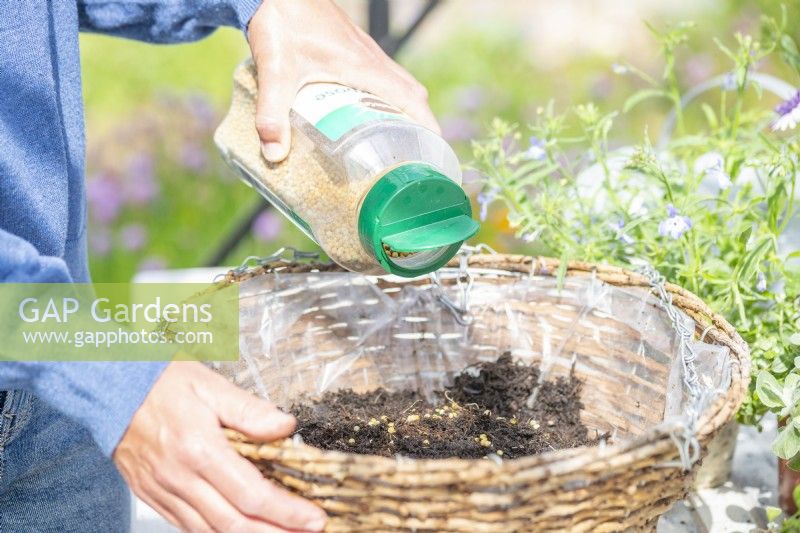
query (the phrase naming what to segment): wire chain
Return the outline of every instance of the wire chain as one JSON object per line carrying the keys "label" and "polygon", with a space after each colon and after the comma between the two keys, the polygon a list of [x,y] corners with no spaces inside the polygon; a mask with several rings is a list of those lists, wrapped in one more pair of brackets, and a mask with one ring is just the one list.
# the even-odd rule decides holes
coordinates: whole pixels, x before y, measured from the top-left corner
{"label": "wire chain", "polygon": [[671,322],[674,330],[678,333],[679,352],[683,373],[683,382],[689,393],[690,397],[684,412],[687,418],[687,423],[681,427],[676,428],[671,432],[670,436],[677,446],[680,460],[676,462],[667,462],[660,466],[669,467],[679,466],[688,472],[700,456],[700,445],[696,435],[697,431],[697,424],[701,410],[703,398],[695,365],[697,354],[693,346],[694,327],[688,326],[683,314],[672,304],[672,294],[667,291],[665,277],[649,263],[644,263],[636,270],[647,278],[651,287],[657,295],[660,307],[664,310]]}
{"label": "wire chain", "polygon": [[[304,261],[314,261],[319,260],[320,256],[319,252],[311,252],[299,250],[293,247],[281,247],[273,253],[267,256],[247,256],[240,265],[228,272],[219,274],[213,279],[215,283],[229,274],[237,276],[245,273],[252,269],[265,266],[278,261],[294,263]],[[286,256],[289,251],[290,255]]]}

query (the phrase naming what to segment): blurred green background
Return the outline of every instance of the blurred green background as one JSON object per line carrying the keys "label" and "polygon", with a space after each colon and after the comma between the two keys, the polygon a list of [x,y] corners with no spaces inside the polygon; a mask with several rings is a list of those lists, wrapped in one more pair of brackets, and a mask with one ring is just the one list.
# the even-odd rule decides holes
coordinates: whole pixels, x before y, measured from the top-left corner
{"label": "blurred green background", "polygon": [[[87,192],[90,214],[90,264],[95,282],[126,281],[141,270],[200,266],[249,209],[256,197],[223,163],[210,139],[229,102],[232,69],[249,54],[241,32],[223,28],[202,42],[168,46],[146,44],[95,35],[81,36],[87,130]],[[697,21],[689,49],[680,57],[682,82],[688,88],[729,69],[712,38],[730,41],[735,31],[757,32],[760,12],[778,13],[780,3],[769,0],[687,1],[563,0],[559,2],[527,1],[449,0],[436,10],[397,58],[429,88],[432,108],[439,118],[445,135],[468,166],[470,140],[480,137],[490,119],[496,115],[524,124],[538,108],[553,98],[560,106],[594,100],[602,109],[618,108],[642,83],[632,76],[614,75],[611,64],[630,62],[655,77],[662,72],[656,45],[642,21],[646,20],[660,27],[683,20]],[[247,255],[266,255],[285,244],[312,251],[316,247],[272,210],[258,217],[248,237],[226,259],[225,264],[239,264]],[[639,106],[618,120],[612,136],[619,144],[640,137],[645,128],[657,132],[667,104],[652,103]],[[513,239],[501,208],[494,208],[476,239],[503,251],[523,251],[525,244]],[[413,0],[395,0],[393,24],[400,30],[421,3]],[[355,20],[363,24],[366,0],[342,1]],[[800,0],[787,1],[791,21],[800,20]],[[474,172],[464,174],[468,190],[475,195]]]}

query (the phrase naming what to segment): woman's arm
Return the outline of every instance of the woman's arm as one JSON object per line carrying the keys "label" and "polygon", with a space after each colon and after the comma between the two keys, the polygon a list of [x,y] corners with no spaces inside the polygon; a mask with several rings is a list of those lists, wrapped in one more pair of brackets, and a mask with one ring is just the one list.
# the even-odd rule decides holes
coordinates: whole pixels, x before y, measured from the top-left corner
{"label": "woman's arm", "polygon": [[[131,362],[121,361],[95,362],[64,361],[48,362],[33,361],[30,353],[11,352],[5,346],[20,346],[19,341],[0,346],[0,390],[24,389],[89,429],[94,439],[105,454],[110,455],[135,492],[175,524],[192,531],[320,531],[325,525],[325,515],[316,507],[265,479],[256,468],[232,449],[221,430],[222,426],[235,429],[259,440],[272,440],[290,435],[294,428],[294,418],[281,412],[272,404],[246,393],[198,362]],[[0,229],[0,283],[71,283],[73,279],[61,258],[42,255],[26,240]],[[0,316],[0,341],[15,331],[17,305],[5,305]]]}
{"label": "woman's arm", "polygon": [[[159,376],[167,363],[34,362],[25,360],[27,354],[9,354],[0,349],[0,389],[25,389],[33,392],[42,400],[87,427],[98,444],[107,455],[111,454],[148,391]],[[31,243],[0,228],[0,283],[69,283],[73,281],[64,261],[60,258],[40,254]],[[5,324],[17,317],[1,316]],[[2,329],[6,333],[12,329]]]}
{"label": "woman's arm", "polygon": [[78,7],[80,30],[101,33],[154,43],[174,43],[198,40],[210,34],[219,26],[230,26],[245,30],[249,21],[261,3],[260,0],[78,0]]}

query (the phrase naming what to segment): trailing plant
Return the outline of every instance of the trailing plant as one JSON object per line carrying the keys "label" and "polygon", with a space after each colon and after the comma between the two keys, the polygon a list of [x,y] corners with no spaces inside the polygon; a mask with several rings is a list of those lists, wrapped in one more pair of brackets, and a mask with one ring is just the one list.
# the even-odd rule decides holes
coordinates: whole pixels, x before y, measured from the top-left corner
{"label": "trailing plant", "polygon": [[[730,60],[731,70],[705,85],[683,92],[676,67],[677,54],[694,26],[686,22],[662,31],[651,28],[664,56],[664,71],[656,77],[626,63],[612,66],[617,75],[636,76],[647,86],[629,98],[621,110],[605,111],[590,102],[559,112],[552,102],[539,108],[532,124],[523,128],[496,118],[491,124],[488,138],[473,144],[474,166],[484,178],[478,199],[483,217],[494,199],[506,205],[510,225],[535,253],[629,266],[648,261],[672,281],[691,290],[734,324],[752,349],[754,379],[738,419],[756,425],[768,410],[788,419],[774,446],[774,452],[800,466],[800,305],[798,298],[800,247],[800,225],[795,202],[800,146],[796,125],[800,120],[800,92],[787,83],[760,72],[780,57],[789,68],[795,86],[800,78],[800,55],[796,43],[786,32],[786,10],[779,19],[764,17],[759,37],[737,34],[731,42],[716,41],[721,52]],[[649,100],[659,100],[668,110],[659,137],[647,130],[638,144],[613,144],[614,119]],[[774,110],[768,106],[772,93],[780,92],[781,102]]]}

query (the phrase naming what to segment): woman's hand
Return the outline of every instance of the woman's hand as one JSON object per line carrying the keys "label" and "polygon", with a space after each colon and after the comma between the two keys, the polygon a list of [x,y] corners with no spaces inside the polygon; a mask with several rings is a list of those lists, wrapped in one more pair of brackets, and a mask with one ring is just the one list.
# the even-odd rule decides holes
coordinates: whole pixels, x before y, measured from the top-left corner
{"label": "woman's hand", "polygon": [[113,454],[113,460],[135,493],[168,520],[185,531],[256,532],[305,531],[322,531],[327,518],[323,511],[311,503],[275,485],[263,477],[256,467],[236,453],[223,434],[222,427],[233,428],[257,440],[273,440],[291,435],[295,426],[295,418],[279,411],[276,406],[243,391],[197,362],[173,362],[166,368],[145,399]]}
{"label": "woman's hand", "polygon": [[256,126],[262,141],[263,152],[266,159],[272,162],[282,161],[289,153],[290,137],[289,111],[300,88],[311,82],[335,82],[372,93],[401,109],[421,124],[438,132],[439,127],[427,103],[427,90],[405,70],[386,55],[370,36],[355,25],[332,0],[265,0],[250,22],[248,33],[253,57],[257,67],[259,87],[256,116]]}

